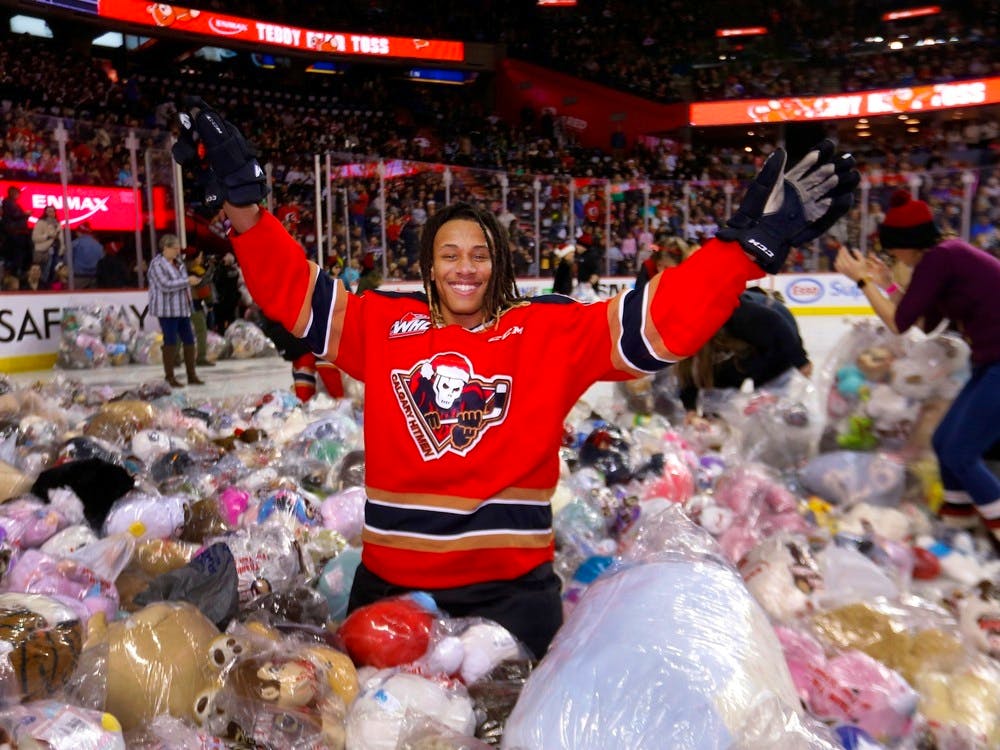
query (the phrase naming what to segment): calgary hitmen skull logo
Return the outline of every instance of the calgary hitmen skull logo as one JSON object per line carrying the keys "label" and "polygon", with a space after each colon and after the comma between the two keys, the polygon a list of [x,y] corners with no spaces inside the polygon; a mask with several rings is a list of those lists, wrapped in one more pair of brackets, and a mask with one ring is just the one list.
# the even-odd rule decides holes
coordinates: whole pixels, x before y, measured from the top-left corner
{"label": "calgary hitmen skull logo", "polygon": [[463,355],[453,352],[444,352],[419,362],[410,370],[394,370],[391,375],[393,388],[413,439],[425,460],[431,460],[449,452],[464,456],[478,443],[483,433],[493,425],[501,423],[506,418],[511,379],[503,376],[486,379],[476,375],[470,361]]}

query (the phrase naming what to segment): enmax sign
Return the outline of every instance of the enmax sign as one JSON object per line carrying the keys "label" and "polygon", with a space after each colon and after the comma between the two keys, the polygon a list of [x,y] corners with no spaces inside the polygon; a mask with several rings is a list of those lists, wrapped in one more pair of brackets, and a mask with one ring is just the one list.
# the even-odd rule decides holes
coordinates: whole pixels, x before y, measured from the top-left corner
{"label": "enmax sign", "polygon": [[[75,228],[87,221],[95,231],[133,231],[136,226],[135,194],[132,189],[109,186],[69,185],[65,197],[61,185],[57,183],[0,180],[0,192],[5,196],[9,187],[16,187],[22,192],[18,203],[30,213],[29,224],[34,225],[47,205],[55,206],[59,221],[63,221],[68,210],[70,228]],[[166,191],[164,187],[154,187],[153,192],[155,225],[159,229],[166,229],[172,216],[167,208]]]}

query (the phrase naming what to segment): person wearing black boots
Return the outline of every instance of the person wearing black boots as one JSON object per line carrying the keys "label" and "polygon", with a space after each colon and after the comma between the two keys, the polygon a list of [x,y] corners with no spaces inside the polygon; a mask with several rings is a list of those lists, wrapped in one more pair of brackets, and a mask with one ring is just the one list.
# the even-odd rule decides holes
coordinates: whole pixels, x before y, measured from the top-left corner
{"label": "person wearing black boots", "polygon": [[182,343],[188,385],[200,385],[204,383],[198,378],[195,368],[196,349],[193,329],[191,321],[192,305],[190,288],[201,281],[198,276],[188,274],[183,262],[180,258],[181,246],[179,238],[171,233],[162,237],[159,242],[160,253],[152,259],[148,272],[149,294],[149,313],[158,318],[163,337],[162,355],[165,378],[169,386],[179,388],[185,385],[176,379],[174,372],[176,361],[178,337]]}

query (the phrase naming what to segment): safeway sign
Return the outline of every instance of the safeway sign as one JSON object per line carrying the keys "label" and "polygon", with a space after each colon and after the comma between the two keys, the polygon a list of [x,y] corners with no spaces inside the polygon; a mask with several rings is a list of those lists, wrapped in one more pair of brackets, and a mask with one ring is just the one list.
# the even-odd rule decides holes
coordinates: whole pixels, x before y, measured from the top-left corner
{"label": "safeway sign", "polygon": [[[0,194],[6,196],[8,188],[12,186],[20,189],[19,205],[30,214],[29,223],[33,226],[41,216],[46,206],[55,206],[57,218],[62,222],[68,213],[70,227],[75,228],[87,221],[95,231],[130,231],[136,228],[137,218],[135,194],[131,188],[85,185],[69,185],[65,195],[61,184],[21,181],[0,181]],[[166,189],[162,187],[153,187],[153,212],[155,224],[158,229],[168,228],[171,221],[171,212],[168,208]],[[145,207],[140,206],[139,221],[144,225],[147,220]],[[140,201],[144,196],[140,192]]]}

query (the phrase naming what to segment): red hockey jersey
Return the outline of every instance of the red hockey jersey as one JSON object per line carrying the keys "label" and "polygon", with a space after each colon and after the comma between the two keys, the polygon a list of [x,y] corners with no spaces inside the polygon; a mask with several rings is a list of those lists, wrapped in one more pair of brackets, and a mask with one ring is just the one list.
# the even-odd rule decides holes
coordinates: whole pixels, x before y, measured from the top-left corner
{"label": "red hockey jersey", "polygon": [[497,324],[472,331],[457,326],[433,327],[425,295],[375,291],[356,297],[309,262],[275,218],[265,213],[253,229],[232,239],[249,291],[265,313],[308,342],[313,350],[365,384],[366,502],[362,560],[373,573],[394,584],[414,588],[442,588],[517,577],[554,557],[551,500],[559,475],[558,452],[566,414],[595,381],[627,379],[652,372],[696,351],[728,318],[748,280],[763,274],[735,244],[712,241],[684,263],[654,278],[641,293],[626,291],[609,300],[584,304],[559,295],[537,298],[504,313]]}

